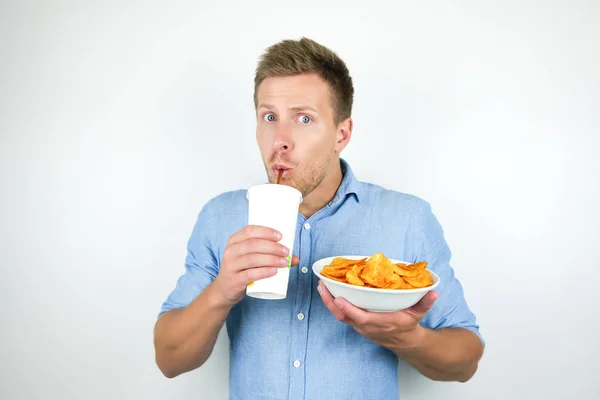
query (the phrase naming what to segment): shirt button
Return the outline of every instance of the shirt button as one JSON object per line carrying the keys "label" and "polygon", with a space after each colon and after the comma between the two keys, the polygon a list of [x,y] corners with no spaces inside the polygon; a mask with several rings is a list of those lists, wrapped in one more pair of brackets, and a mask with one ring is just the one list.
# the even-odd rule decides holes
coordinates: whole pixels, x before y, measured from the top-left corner
{"label": "shirt button", "polygon": [[310,230],[310,224],[309,223],[305,223],[304,226],[304,228],[308,230],[309,228]]}
{"label": "shirt button", "polygon": [[299,313],[297,316],[298,320],[302,321],[304,318],[305,317],[303,313]]}
{"label": "shirt button", "polygon": [[308,272],[308,268],[305,266],[301,268],[301,272],[306,274]]}
{"label": "shirt button", "polygon": [[301,361],[297,360],[293,362],[294,367],[296,368],[300,367],[300,362]]}

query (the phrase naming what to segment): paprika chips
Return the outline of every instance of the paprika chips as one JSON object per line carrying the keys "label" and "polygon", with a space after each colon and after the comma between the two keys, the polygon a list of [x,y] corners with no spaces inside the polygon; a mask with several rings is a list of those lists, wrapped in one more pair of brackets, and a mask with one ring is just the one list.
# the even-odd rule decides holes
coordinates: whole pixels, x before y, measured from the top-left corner
{"label": "paprika chips", "polygon": [[370,257],[357,260],[348,259],[341,257],[336,257],[330,264],[323,267],[321,274],[326,277],[334,280],[352,285],[374,288],[401,290],[407,289],[422,288],[430,286],[434,283],[427,268],[427,262],[423,261],[410,264],[405,264],[401,263],[395,264],[381,253],[376,253]]}

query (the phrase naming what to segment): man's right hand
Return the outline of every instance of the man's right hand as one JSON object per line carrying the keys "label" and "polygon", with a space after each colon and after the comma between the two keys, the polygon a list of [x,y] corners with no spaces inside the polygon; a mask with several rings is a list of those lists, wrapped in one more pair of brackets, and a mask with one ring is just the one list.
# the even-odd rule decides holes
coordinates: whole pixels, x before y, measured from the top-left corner
{"label": "man's right hand", "polygon": [[[229,237],[225,247],[219,273],[214,282],[216,291],[227,306],[233,306],[243,299],[248,283],[275,275],[278,268],[285,268],[288,264],[287,256],[291,253],[289,249],[277,242],[281,239],[281,234],[277,231],[263,226],[249,225]],[[299,259],[293,255],[291,265],[298,265]]]}

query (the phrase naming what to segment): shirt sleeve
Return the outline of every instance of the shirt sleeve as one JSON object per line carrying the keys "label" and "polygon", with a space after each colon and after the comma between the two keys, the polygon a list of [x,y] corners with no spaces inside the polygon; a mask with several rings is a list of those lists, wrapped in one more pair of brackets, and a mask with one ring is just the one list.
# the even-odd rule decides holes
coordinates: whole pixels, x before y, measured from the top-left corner
{"label": "shirt sleeve", "polygon": [[470,309],[466,301],[462,285],[456,277],[453,269],[450,264],[451,252],[445,239],[443,230],[438,220],[432,212],[429,204],[426,201],[419,215],[420,221],[417,225],[420,233],[415,254],[416,261],[427,261],[429,269],[437,274],[440,278],[440,282],[436,289],[439,293],[439,297],[432,308],[421,321],[422,325],[430,329],[449,328],[462,328],[467,329],[475,333],[485,345],[474,314]]}
{"label": "shirt sleeve", "polygon": [[216,255],[215,226],[215,219],[211,210],[211,202],[208,202],[199,213],[187,245],[187,254],[185,260],[185,270],[176,283],[175,287],[162,305],[158,317],[167,311],[187,307],[216,277],[219,270],[218,260]]}

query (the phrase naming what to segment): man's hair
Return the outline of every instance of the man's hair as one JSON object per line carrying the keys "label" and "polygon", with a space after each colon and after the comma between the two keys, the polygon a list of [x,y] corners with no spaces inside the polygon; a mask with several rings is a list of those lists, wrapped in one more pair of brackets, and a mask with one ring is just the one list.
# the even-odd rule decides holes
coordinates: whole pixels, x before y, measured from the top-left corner
{"label": "man's hair", "polygon": [[255,108],[258,107],[258,89],[261,83],[268,77],[280,77],[316,73],[328,84],[335,124],[351,116],[354,92],[353,84],[347,67],[340,57],[329,49],[313,40],[304,37],[299,40],[284,40],[269,47],[261,57],[257,66],[254,83],[254,98]]}

